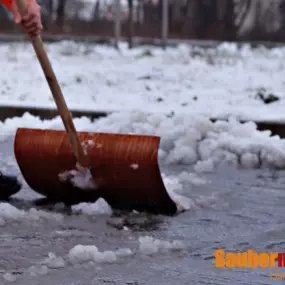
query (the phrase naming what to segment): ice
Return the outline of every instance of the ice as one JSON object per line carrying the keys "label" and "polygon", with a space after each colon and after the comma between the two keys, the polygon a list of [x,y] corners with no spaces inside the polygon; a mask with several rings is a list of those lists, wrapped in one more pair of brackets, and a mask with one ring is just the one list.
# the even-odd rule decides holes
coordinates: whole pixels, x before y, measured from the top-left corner
{"label": "ice", "polygon": [[[63,215],[58,213],[53,213],[47,212],[33,208],[32,208],[27,211],[21,210],[15,207],[8,203],[0,203],[0,217],[3,226],[8,222],[43,222],[49,220],[59,222],[63,220]],[[4,220],[4,224],[3,223]]]}
{"label": "ice", "polygon": [[166,252],[171,251],[182,250],[186,247],[185,246],[181,241],[172,241],[172,242],[160,240],[150,236],[142,236],[144,237],[139,237],[139,249],[142,254],[148,255],[152,255],[161,252]]}
{"label": "ice", "polygon": [[96,246],[92,245],[77,245],[71,249],[68,254],[69,259],[72,263],[76,264],[77,263],[83,263],[87,262],[92,261],[96,263],[112,263],[116,261],[117,259],[115,252],[111,251],[108,251],[100,252]]}
{"label": "ice", "polygon": [[132,250],[128,248],[122,248],[120,249],[119,249],[114,252],[117,257],[123,257],[132,256],[133,254]]}
{"label": "ice", "polygon": [[168,193],[170,197],[176,204],[179,212],[182,211],[189,210],[190,208],[194,206],[194,205],[193,201],[185,196],[179,194],[182,190],[182,185],[176,177],[168,176],[162,173],[162,178]]}
{"label": "ice", "polygon": [[3,277],[6,281],[11,282],[15,282],[17,279],[16,275],[11,273],[6,273],[2,275],[4,276]]}
{"label": "ice", "polygon": [[198,175],[196,174],[198,173],[188,173],[185,171],[183,171],[178,177],[177,179],[182,183],[189,183],[196,186],[200,186],[204,185],[208,183],[208,181]]}
{"label": "ice", "polygon": [[103,198],[99,198],[95,203],[82,203],[75,205],[72,206],[72,211],[75,213],[81,213],[87,215],[112,215],[113,212],[111,207],[110,206]]}
{"label": "ice", "polygon": [[65,262],[63,258],[61,257],[57,257],[54,253],[50,252],[48,255],[48,256],[43,262],[43,264],[47,266],[48,268],[52,269],[56,269],[65,267]]}
{"label": "ice", "polygon": [[48,272],[48,267],[45,265],[34,265],[30,267],[29,267],[27,271],[28,271],[31,276],[44,275],[46,275]]}

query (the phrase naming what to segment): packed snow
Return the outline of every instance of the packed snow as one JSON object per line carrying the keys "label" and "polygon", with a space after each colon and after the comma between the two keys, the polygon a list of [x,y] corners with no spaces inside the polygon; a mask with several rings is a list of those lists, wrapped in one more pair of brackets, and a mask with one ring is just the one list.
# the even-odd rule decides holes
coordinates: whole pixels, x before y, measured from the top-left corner
{"label": "packed snow", "polygon": [[[268,50],[262,47],[253,49],[245,45],[240,48],[235,44],[224,43],[217,47],[207,50],[182,44],[177,47],[164,50],[152,47],[139,47],[129,51],[125,43],[121,43],[119,51],[111,47],[70,42],[47,44],[47,50],[70,108],[94,111],[146,110],[150,112],[175,113],[196,115],[200,114],[218,118],[234,116],[240,119],[250,119],[254,120],[269,119],[284,119],[284,67],[285,47],[280,47]],[[1,44],[0,48],[1,66],[5,73],[1,74],[0,82],[1,86],[1,95],[0,104],[55,107],[52,96],[30,44],[16,43]],[[266,104],[261,97],[270,97],[272,94],[281,100]]]}

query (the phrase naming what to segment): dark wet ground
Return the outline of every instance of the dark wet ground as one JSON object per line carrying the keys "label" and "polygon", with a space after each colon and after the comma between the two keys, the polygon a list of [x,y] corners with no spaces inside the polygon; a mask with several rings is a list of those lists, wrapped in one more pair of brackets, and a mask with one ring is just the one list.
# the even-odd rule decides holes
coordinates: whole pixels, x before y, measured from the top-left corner
{"label": "dark wet ground", "polygon": [[[185,195],[191,198],[195,205],[192,209],[175,217],[153,216],[147,214],[119,213],[112,217],[100,216],[72,215],[65,209],[52,209],[64,214],[64,221],[48,221],[35,224],[21,222],[9,222],[0,228],[0,273],[15,272],[18,279],[11,284],[31,285],[75,285],[126,284],[130,285],[141,284],[156,285],[221,284],[283,284],[285,280],[270,279],[270,272],[285,273],[284,269],[215,269],[213,255],[215,249],[222,248],[228,251],[244,251],[251,249],[261,252],[285,251],[285,226],[284,222],[285,188],[285,172],[264,170],[240,171],[223,167],[212,174],[202,174],[210,182],[202,186],[184,184]],[[30,266],[39,264],[51,252],[65,258],[69,250],[77,244],[95,245],[102,251],[125,247],[132,249],[135,255],[123,258],[113,264],[92,264],[74,265],[66,264],[64,268],[50,269],[47,274],[32,276],[26,272]],[[163,240],[181,240],[187,247],[181,251],[156,254],[150,257],[142,255],[138,249],[138,237],[147,235]],[[10,203],[25,210],[35,206],[31,202],[36,196],[29,189],[24,189]],[[4,154],[4,167],[12,161],[11,140],[3,143],[1,149]],[[179,174],[183,168],[174,167],[161,170],[169,175]],[[6,170],[17,171],[16,165],[8,165]],[[0,284],[10,284],[10,283],[0,276]],[[124,230],[122,226],[127,226],[129,230]]]}

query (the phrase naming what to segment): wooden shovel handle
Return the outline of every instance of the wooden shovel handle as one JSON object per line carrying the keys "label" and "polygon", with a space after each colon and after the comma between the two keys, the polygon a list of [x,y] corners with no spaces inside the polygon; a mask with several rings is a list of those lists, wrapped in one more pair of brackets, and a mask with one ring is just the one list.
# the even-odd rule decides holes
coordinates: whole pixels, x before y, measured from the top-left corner
{"label": "wooden shovel handle", "polygon": [[[65,100],[53,69],[45,49],[41,36],[37,36],[31,40],[38,59],[40,63],[46,78],[48,84],[50,88],[59,113],[60,115],[72,145],[74,153],[80,166],[87,167],[87,163],[85,155],[77,133],[72,119],[72,116],[66,104]],[[19,12],[22,15],[24,15],[26,11],[26,4],[25,0],[16,0]]]}

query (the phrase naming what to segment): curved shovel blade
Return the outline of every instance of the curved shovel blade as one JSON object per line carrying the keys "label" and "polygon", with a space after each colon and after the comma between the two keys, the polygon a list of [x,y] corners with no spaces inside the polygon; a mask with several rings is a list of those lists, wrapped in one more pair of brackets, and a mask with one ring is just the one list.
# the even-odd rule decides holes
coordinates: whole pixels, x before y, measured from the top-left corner
{"label": "curved shovel blade", "polygon": [[60,181],[59,174],[75,169],[76,159],[74,155],[67,135],[65,131],[30,129],[21,128],[17,130],[14,145],[14,150],[16,159],[22,174],[28,185],[35,191],[49,198],[61,201],[74,201],[78,202],[95,201],[99,197],[104,198],[112,207],[120,209],[146,211],[167,214],[175,214],[178,209],[167,193],[160,172],[158,162],[158,151],[160,138],[153,136],[129,135],[97,133],[80,132],[79,137],[88,157],[90,164],[90,170],[97,189],[81,190],[69,181]]}

